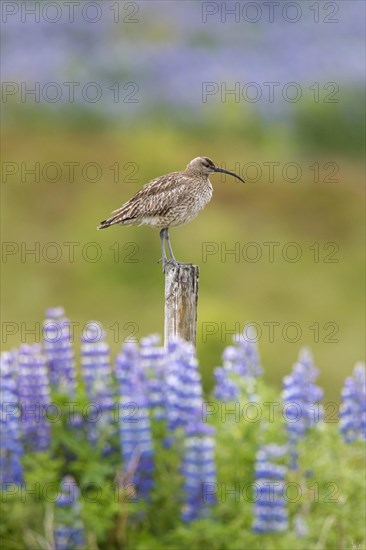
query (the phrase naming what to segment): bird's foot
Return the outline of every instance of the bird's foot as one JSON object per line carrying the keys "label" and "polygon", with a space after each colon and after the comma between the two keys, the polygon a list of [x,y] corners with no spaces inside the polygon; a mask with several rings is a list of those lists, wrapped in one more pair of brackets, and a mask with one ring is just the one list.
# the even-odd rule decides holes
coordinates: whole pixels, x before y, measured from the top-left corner
{"label": "bird's foot", "polygon": [[181,265],[184,266],[188,266],[193,264],[189,263],[179,262],[174,258],[167,259],[166,257],[165,257],[158,259],[157,263],[162,263],[163,273],[165,273],[165,270],[167,265],[171,265],[175,267],[177,267]]}

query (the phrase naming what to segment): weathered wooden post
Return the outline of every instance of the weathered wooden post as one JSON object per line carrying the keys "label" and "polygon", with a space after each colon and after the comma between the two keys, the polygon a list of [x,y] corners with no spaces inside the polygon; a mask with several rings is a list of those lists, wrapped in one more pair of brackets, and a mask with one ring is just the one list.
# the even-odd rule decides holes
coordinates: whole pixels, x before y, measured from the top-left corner
{"label": "weathered wooden post", "polygon": [[164,338],[166,347],[171,338],[179,337],[196,345],[197,314],[198,292],[199,267],[191,264],[174,266],[167,264],[165,272],[165,315]]}

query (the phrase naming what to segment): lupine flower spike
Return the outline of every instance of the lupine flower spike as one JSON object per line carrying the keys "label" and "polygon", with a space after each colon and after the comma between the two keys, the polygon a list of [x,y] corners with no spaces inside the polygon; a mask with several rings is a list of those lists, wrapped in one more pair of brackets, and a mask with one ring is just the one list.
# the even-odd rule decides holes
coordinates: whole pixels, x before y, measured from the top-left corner
{"label": "lupine flower spike", "polygon": [[287,446],[269,445],[264,445],[259,450],[256,457],[255,474],[256,481],[255,486],[255,490],[254,519],[252,529],[258,533],[265,533],[277,531],[285,531],[288,527],[288,514],[284,495],[285,479],[287,471],[287,467],[282,464],[278,464],[278,460],[287,455]]}
{"label": "lupine flower spike", "polygon": [[48,309],[46,312],[46,318],[43,325],[43,348],[47,361],[49,372],[50,385],[59,392],[65,394],[71,399],[75,398],[76,388],[76,377],[75,360],[73,346],[73,335],[70,322],[64,315],[64,309],[60,307]]}
{"label": "lupine flower spike", "polygon": [[91,444],[96,444],[101,438],[105,441],[104,448],[104,452],[108,453],[111,449],[109,442],[114,433],[114,424],[113,409],[114,403],[112,385],[112,373],[109,354],[109,346],[104,340],[105,333],[100,325],[96,322],[89,322],[87,330],[83,333],[81,345],[81,366],[87,394],[89,401],[95,406],[95,419],[90,415],[87,426],[88,438]]}
{"label": "lupine flower spike", "polygon": [[341,396],[342,402],[340,412],[340,431],[343,438],[346,443],[350,443],[356,440],[366,440],[366,379],[365,364],[358,362],[355,366],[351,377],[346,378]]}
{"label": "lupine flower spike", "polygon": [[55,550],[72,550],[81,548],[85,548],[86,544],[83,525],[80,515],[79,490],[73,477],[68,475],[63,478],[60,491],[55,504],[54,534]]}
{"label": "lupine flower spike", "polygon": [[14,354],[9,352],[2,352],[0,366],[0,399],[1,407],[0,430],[0,487],[6,489],[7,484],[15,484],[20,485],[23,481],[23,470],[21,460],[24,453],[23,446],[21,440],[21,415],[17,392],[16,383],[12,375],[15,365]]}
{"label": "lupine flower spike", "polygon": [[213,427],[203,423],[198,417],[197,420],[190,423],[185,430],[184,454],[181,467],[181,471],[184,476],[184,485],[185,503],[182,512],[182,520],[188,522],[209,515],[210,505],[215,504],[216,468],[214,454],[215,450],[214,431]]}
{"label": "lupine flower spike", "polygon": [[169,430],[174,431],[178,426],[185,427],[192,421],[195,421],[197,416],[202,410],[202,386],[201,379],[198,368],[198,364],[194,348],[191,343],[177,339],[169,342],[167,352],[166,363],[165,386],[165,401],[168,426]]}
{"label": "lupine flower spike", "polygon": [[320,422],[323,416],[323,408],[317,403],[323,398],[323,392],[321,388],[314,383],[318,375],[318,371],[314,365],[312,356],[309,350],[303,348],[300,353],[298,362],[293,367],[291,375],[284,376],[282,397],[285,405],[284,409],[290,450],[290,469],[297,469],[298,465],[298,452],[297,448],[299,440],[305,436],[308,429]]}
{"label": "lupine flower spike", "polygon": [[50,425],[47,419],[47,411],[50,406],[50,390],[46,360],[44,356],[41,352],[41,348],[38,344],[30,345],[23,344],[19,349],[17,354],[18,376],[17,383],[22,415],[22,428],[25,446],[35,451],[43,451],[48,449],[50,442]]}
{"label": "lupine flower spike", "polygon": [[233,341],[235,345],[229,346],[224,350],[223,357],[223,367],[217,367],[214,372],[216,381],[214,393],[215,397],[220,400],[226,402],[239,400],[242,394],[250,401],[255,401],[256,397],[255,392],[256,378],[263,373],[254,336],[250,330],[250,327],[244,327],[243,333],[234,336]]}
{"label": "lupine flower spike", "polygon": [[150,420],[148,406],[148,401],[145,394],[146,390],[146,381],[143,375],[139,350],[137,345],[132,343],[125,343],[116,361],[116,377],[119,384],[120,395],[119,419],[121,448],[125,473],[132,481],[135,487],[135,493],[136,497],[148,498],[153,485],[154,455]]}

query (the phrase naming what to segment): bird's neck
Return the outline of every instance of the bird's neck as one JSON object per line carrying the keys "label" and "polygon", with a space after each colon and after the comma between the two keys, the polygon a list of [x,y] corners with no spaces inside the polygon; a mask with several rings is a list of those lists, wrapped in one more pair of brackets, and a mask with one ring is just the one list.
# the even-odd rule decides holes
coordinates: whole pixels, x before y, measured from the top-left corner
{"label": "bird's neck", "polygon": [[206,181],[208,180],[208,175],[202,174],[202,172],[197,171],[189,168],[184,171],[185,175]]}

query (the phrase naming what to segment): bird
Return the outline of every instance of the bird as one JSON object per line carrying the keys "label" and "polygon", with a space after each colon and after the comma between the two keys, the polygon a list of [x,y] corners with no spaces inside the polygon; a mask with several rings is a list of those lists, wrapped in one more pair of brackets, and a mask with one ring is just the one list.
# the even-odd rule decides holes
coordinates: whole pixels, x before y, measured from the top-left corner
{"label": "bird", "polygon": [[[189,162],[185,170],[171,173],[158,177],[145,184],[130,200],[114,211],[110,217],[100,223],[97,229],[104,229],[116,224],[125,225],[146,225],[160,229],[160,241],[162,253],[162,258],[158,261],[162,263],[164,273],[168,264],[175,266],[184,265],[190,265],[176,260],[170,243],[169,228],[182,225],[188,223],[194,219],[212,198],[213,189],[208,176],[214,173],[226,173],[245,183],[243,179],[233,172],[219,167],[208,157],[197,157]],[[166,255],[165,241],[167,245],[170,257]]]}

